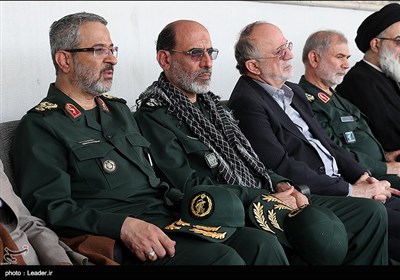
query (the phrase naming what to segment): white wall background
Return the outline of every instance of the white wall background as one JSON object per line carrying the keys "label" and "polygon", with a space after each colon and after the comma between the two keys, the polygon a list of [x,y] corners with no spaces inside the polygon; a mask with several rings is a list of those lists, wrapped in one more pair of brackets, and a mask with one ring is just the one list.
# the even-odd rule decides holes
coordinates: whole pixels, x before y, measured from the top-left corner
{"label": "white wall background", "polygon": [[225,99],[229,98],[231,92],[239,76],[238,72],[235,68],[234,45],[238,34],[245,25],[257,20],[264,20],[275,24],[281,28],[288,40],[294,43],[294,56],[293,63],[295,75],[292,80],[297,83],[304,69],[301,59],[302,47],[309,34],[320,29],[335,29],[344,33],[349,41],[352,65],[362,58],[362,54],[356,47],[354,40],[358,26],[372,11],[317,7],[249,1],[168,1],[164,2],[122,1],[62,1],[58,2],[26,1],[19,2],[7,1],[0,3],[0,53],[1,57],[0,78],[0,122],[21,118],[28,110],[38,104],[42,98],[46,96],[49,84],[55,80],[54,68],[51,61],[48,33],[50,24],[67,14],[85,11],[99,14],[109,21],[108,27],[115,45],[119,46],[119,62],[115,69],[113,88],[110,93],[128,100],[128,106],[132,106],[140,93],[158,77],[161,70],[155,59],[155,41],[162,28],[170,22],[179,19],[190,19],[198,21],[207,27],[211,35],[213,46],[220,50],[218,59],[214,62],[213,73],[212,91]]}

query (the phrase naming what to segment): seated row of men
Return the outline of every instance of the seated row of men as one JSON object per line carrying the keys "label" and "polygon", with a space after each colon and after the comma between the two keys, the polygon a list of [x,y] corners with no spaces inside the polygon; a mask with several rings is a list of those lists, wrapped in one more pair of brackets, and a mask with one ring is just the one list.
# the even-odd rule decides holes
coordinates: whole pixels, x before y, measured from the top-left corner
{"label": "seated row of men", "polygon": [[[158,79],[139,96],[134,114],[123,99],[104,94],[111,89],[114,67],[117,63],[118,48],[113,44],[104,18],[89,12],[68,15],[53,23],[50,29],[50,43],[57,80],[50,85],[47,96],[23,117],[17,129],[11,152],[12,163],[22,199],[32,214],[42,219],[74,250],[99,264],[202,265],[274,265],[305,264],[386,265],[390,259],[400,260],[399,235],[399,213],[400,205],[397,175],[387,176],[397,164],[386,163],[385,152],[368,128],[369,142],[380,148],[368,148],[364,153],[380,164],[375,170],[361,161],[362,157],[352,150],[351,144],[364,139],[358,126],[339,128],[332,124],[339,119],[344,123],[365,122],[363,115],[354,109],[342,115],[333,112],[338,104],[348,111],[347,102],[335,95],[332,87],[340,82],[348,66],[349,53],[344,35],[335,31],[316,32],[307,40],[303,56],[307,71],[301,81],[307,93],[298,85],[287,81],[292,77],[292,45],[276,25],[258,21],[245,26],[235,46],[237,67],[241,75],[230,97],[227,108],[210,89],[213,62],[220,52],[213,48],[208,30],[198,22],[180,19],[167,25],[159,34],[156,45],[157,59],[162,71]],[[370,16],[386,18],[377,34],[371,35],[369,29],[357,35],[363,38],[398,29],[400,4],[390,4]],[[329,135],[322,129],[317,119],[324,123]],[[311,191],[306,194],[301,192],[303,184]],[[316,119],[310,103],[318,115]],[[385,40],[396,45],[396,41]]]}

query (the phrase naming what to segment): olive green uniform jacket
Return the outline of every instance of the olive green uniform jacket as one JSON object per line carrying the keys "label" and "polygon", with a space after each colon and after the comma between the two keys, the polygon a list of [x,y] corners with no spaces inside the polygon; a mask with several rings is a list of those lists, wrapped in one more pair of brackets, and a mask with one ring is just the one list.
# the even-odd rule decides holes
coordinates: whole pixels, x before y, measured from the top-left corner
{"label": "olive green uniform jacket", "polygon": [[62,237],[73,237],[88,233],[105,236],[119,240],[121,226],[128,216],[139,218],[157,225],[162,228],[174,220],[165,206],[163,200],[155,196],[169,187],[156,177],[153,169],[149,163],[146,151],[150,143],[141,136],[129,108],[124,100],[104,95],[96,97],[97,107],[93,110],[86,111],[51,84],[46,98],[22,118],[17,129],[11,152],[12,162],[22,199],[33,214],[43,219]]}
{"label": "olive green uniform jacket", "polygon": [[[243,200],[245,208],[259,194],[269,192],[267,187],[263,190],[227,184],[225,180],[218,174],[218,164],[210,149],[199,140],[185,123],[181,123],[175,116],[168,114],[166,106],[150,100],[142,102],[141,106],[134,114],[141,131],[145,138],[151,143],[150,148],[151,154],[155,161],[156,173],[162,180],[179,189],[184,193],[190,188],[200,184],[211,185],[223,185],[234,190],[239,193],[249,193],[243,197],[250,198]],[[291,181],[269,170],[269,173],[273,186],[282,181]],[[207,117],[207,112],[202,111]]]}
{"label": "olive green uniform jacket", "polygon": [[302,76],[299,83],[303,88],[319,123],[333,141],[338,145],[344,148],[348,151],[352,153],[358,162],[371,171],[372,175],[380,179],[389,180],[395,188],[400,188],[400,177],[394,175],[386,174],[387,170],[384,150],[371,131],[366,121],[366,116],[354,105],[344,98],[335,93],[331,96],[309,82]]}

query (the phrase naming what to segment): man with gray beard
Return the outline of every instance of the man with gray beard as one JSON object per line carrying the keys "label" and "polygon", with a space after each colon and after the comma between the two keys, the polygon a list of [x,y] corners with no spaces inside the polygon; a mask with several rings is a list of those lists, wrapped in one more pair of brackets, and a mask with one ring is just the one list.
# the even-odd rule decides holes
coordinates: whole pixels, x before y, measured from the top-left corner
{"label": "man with gray beard", "polygon": [[400,149],[400,46],[400,4],[396,3],[392,3],[385,6],[365,19],[358,29],[355,41],[359,49],[365,54],[362,60],[357,63],[351,68],[341,84],[336,87],[338,94],[344,97],[359,108],[367,117],[368,124],[377,139],[386,151],[392,151]]}

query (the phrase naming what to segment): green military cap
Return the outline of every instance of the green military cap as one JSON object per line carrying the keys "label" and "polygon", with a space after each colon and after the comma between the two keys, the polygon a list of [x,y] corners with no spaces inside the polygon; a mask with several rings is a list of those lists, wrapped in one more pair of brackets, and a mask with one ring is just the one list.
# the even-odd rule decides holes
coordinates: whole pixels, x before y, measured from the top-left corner
{"label": "green military cap", "polygon": [[230,190],[220,186],[199,185],[194,187],[185,194],[182,200],[181,209],[181,218],[173,223],[163,228],[167,231],[172,231],[192,234],[199,237],[215,242],[221,242],[225,241],[235,232],[237,228],[243,227],[245,222],[245,213],[242,202],[237,195]]}
{"label": "green military cap", "polygon": [[293,209],[280,200],[271,195],[261,195],[255,199],[249,208],[249,219],[259,228],[276,235],[280,243],[295,250],[298,255],[305,261],[310,264],[317,265],[338,265],[342,263],[347,253],[348,245],[347,233],[343,223],[340,220],[332,211],[327,208],[314,205],[305,205],[297,209]]}

